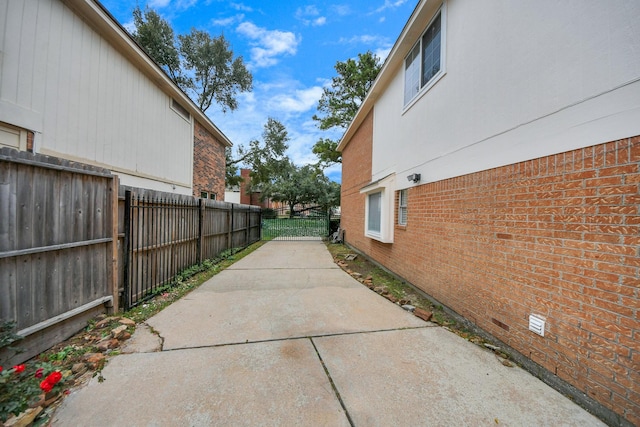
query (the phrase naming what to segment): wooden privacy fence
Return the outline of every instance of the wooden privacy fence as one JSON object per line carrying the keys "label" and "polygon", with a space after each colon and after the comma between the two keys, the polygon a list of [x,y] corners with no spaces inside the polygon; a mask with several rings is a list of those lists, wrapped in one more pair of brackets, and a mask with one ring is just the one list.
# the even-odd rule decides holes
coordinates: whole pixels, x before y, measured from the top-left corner
{"label": "wooden privacy fence", "polygon": [[176,275],[191,266],[216,257],[226,250],[245,247],[254,242],[260,240],[261,209],[255,206],[241,205],[147,190],[122,188],[123,216],[122,298],[123,307],[127,309],[140,303],[163,287],[173,282]]}
{"label": "wooden privacy fence", "polygon": [[134,306],[175,280],[175,276],[191,266],[216,257],[226,250],[244,247],[260,239],[261,211],[259,207],[198,199],[193,197],[120,186],[117,178],[107,170],[56,158],[0,147],[0,321],[16,321],[16,333],[26,338],[18,344],[23,351],[15,356],[0,348],[0,360],[11,363],[20,363],[72,335],[85,326],[87,320],[109,307],[113,310]]}
{"label": "wooden privacy fence", "polygon": [[114,260],[117,235],[114,226],[117,214],[117,179],[106,170],[50,157],[2,148],[0,152],[0,320],[11,320],[17,322],[17,333],[27,338],[20,345],[26,351],[19,356],[26,359],[55,344],[66,331],[79,329],[89,317],[113,302],[116,272]]}

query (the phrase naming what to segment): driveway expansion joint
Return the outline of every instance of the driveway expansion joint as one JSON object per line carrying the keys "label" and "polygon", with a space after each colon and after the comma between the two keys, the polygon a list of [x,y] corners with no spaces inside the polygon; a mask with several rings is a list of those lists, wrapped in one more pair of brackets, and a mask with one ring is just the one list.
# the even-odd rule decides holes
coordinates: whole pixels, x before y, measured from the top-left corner
{"label": "driveway expansion joint", "polygon": [[329,382],[336,397],[340,404],[351,427],[354,427],[355,425],[344,402],[336,385],[333,380],[329,371],[321,355],[314,342],[312,337],[308,337],[309,341],[310,341],[327,377]]}
{"label": "driveway expansion joint", "polygon": [[249,340],[216,344],[208,344],[174,348],[163,349],[160,351],[174,351],[196,349],[235,346],[249,344],[255,344],[288,341],[292,341],[306,339],[319,338],[354,335],[398,331],[424,329],[428,329],[439,326],[434,324],[421,326],[394,328],[362,331],[346,332],[332,333],[313,335],[308,335],[291,337],[277,338],[258,340]]}

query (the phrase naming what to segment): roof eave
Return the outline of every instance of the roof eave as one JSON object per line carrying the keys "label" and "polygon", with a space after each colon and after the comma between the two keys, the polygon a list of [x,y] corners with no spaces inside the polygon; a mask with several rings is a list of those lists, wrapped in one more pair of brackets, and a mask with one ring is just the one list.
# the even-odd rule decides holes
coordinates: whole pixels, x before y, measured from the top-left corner
{"label": "roof eave", "polygon": [[373,108],[375,103],[387,87],[393,78],[397,69],[404,63],[404,59],[417,40],[424,30],[433,11],[441,6],[444,0],[420,0],[411,15],[391,50],[366,97],[341,139],[336,150],[341,152],[347,145],[362,123],[367,115]]}
{"label": "roof eave", "polygon": [[180,102],[194,118],[225,146],[233,146],[232,142],[224,134],[188,96],[173,82],[156,62],[146,53],[99,1],[95,0],[60,0],[65,4],[103,37],[165,93]]}

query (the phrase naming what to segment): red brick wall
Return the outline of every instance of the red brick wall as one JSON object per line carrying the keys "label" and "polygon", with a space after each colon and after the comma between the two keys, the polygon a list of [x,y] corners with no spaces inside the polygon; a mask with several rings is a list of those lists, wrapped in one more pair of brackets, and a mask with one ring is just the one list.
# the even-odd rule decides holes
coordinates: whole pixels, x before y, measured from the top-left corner
{"label": "red brick wall", "polygon": [[193,196],[200,197],[202,191],[210,194],[215,192],[217,200],[224,200],[226,159],[225,158],[225,146],[220,142],[209,132],[195,120],[194,133],[194,159],[193,182]]}
{"label": "red brick wall", "polygon": [[350,243],[364,251],[369,249],[371,240],[364,237],[365,196],[359,193],[359,190],[371,181],[372,145],[373,119],[374,111],[372,110],[364,120],[345,149],[342,153],[342,167],[343,173],[341,187],[341,227],[345,232],[345,236]]}
{"label": "red brick wall", "polygon": [[[343,184],[342,220],[346,241],[502,341],[632,423],[640,424],[640,136],[410,188],[408,195],[408,221],[406,227],[395,226],[394,244],[381,244],[363,237],[364,197]],[[350,185],[370,179],[370,172],[358,162],[371,156],[371,137],[356,134],[343,153],[343,180]],[[528,314],[538,314],[547,318],[544,338],[528,331]]]}

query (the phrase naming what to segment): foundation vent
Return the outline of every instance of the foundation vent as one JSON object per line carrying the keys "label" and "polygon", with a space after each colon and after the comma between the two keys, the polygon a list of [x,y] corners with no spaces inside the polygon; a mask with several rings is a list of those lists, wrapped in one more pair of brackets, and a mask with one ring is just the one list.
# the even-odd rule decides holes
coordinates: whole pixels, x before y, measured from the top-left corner
{"label": "foundation vent", "polygon": [[529,330],[539,335],[544,336],[545,324],[545,319],[539,316],[533,314],[529,316]]}

